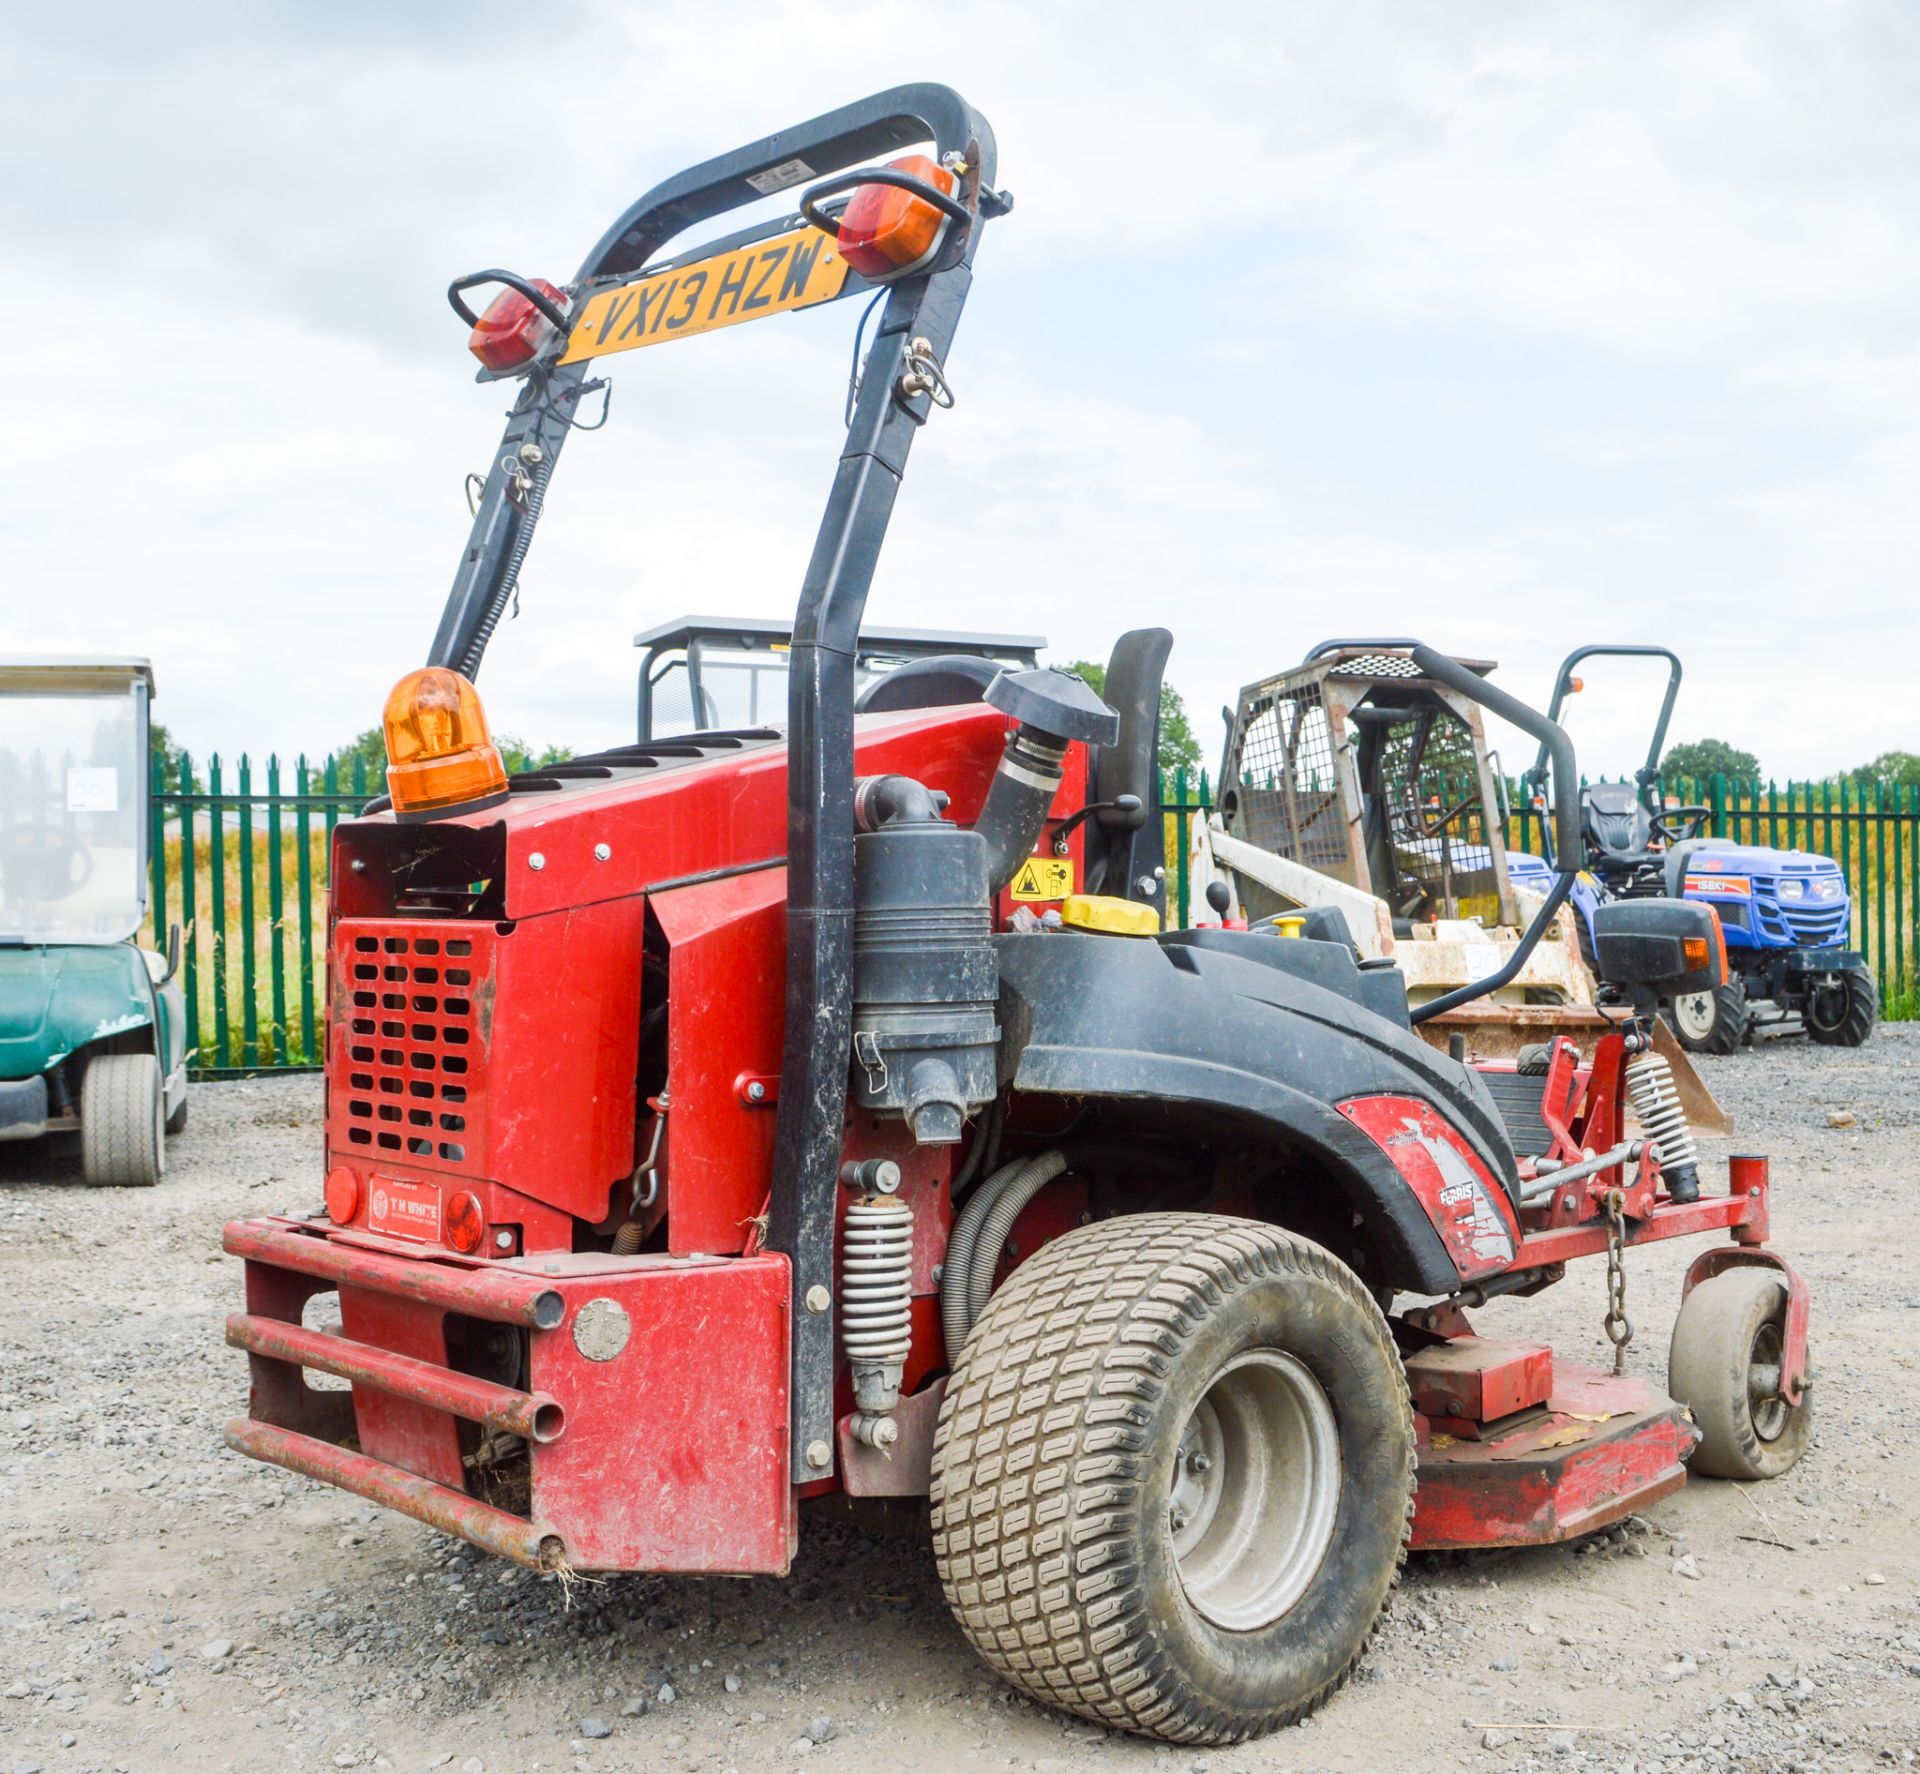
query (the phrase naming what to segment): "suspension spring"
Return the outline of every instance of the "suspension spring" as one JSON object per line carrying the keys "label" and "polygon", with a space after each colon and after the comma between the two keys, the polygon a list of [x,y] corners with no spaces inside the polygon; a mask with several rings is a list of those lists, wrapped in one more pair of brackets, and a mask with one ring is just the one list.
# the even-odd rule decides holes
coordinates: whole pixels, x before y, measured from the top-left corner
{"label": "suspension spring", "polygon": [[912,1260],[914,1223],[911,1205],[890,1193],[856,1199],[846,1210],[842,1230],[840,1326],[855,1395],[854,1436],[865,1444],[884,1450],[893,1444],[899,1432],[890,1415],[898,1402],[903,1371],[911,1349]]}
{"label": "suspension spring", "polygon": [[1687,1203],[1699,1197],[1696,1143],[1675,1087],[1670,1063],[1664,1056],[1648,1048],[1628,1063],[1625,1075],[1627,1094],[1645,1134],[1657,1147],[1662,1177],[1673,1201]]}

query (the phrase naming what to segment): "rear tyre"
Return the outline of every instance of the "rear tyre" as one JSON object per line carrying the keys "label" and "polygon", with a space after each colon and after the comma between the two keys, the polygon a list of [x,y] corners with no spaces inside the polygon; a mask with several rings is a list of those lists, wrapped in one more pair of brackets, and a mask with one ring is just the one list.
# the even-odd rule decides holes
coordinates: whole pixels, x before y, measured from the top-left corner
{"label": "rear tyre", "polygon": [[1859,1047],[1869,1038],[1878,1020],[1878,987],[1871,972],[1861,970],[1839,975],[1840,985],[1812,992],[1802,1011],[1802,1023],[1811,1041],[1825,1045]]}
{"label": "rear tyre", "polygon": [[988,1663],[1031,1697],[1101,1723],[1177,1743],[1230,1743],[1273,1730],[1308,1713],[1336,1690],[1357,1665],[1404,1563],[1412,1505],[1415,1436],[1403,1369],[1382,1315],[1355,1274],[1317,1244],[1263,1224],[1201,1213],[1124,1216],[1067,1234],[1024,1262],[988,1304],[951,1373],[936,1437],[932,1491],[935,1552],[946,1596],[965,1635]]}
{"label": "rear tyre", "polygon": [[1722,1056],[1736,1052],[1749,1034],[1751,1011],[1743,983],[1735,978],[1715,990],[1678,997],[1665,1007],[1664,1015],[1684,1049]]}
{"label": "rear tyre", "polygon": [[152,1054],[109,1054],[94,1058],[87,1067],[81,1091],[82,1168],[87,1183],[94,1186],[150,1186],[158,1182],[164,1170],[163,1095],[159,1063]]}
{"label": "rear tyre", "polygon": [[1758,1266],[1733,1268],[1700,1283],[1687,1295],[1675,1323],[1670,1350],[1668,1383],[1671,1396],[1688,1406],[1703,1437],[1689,1460],[1694,1471],[1721,1478],[1754,1480],[1777,1477],[1795,1466],[1806,1450],[1811,1428],[1811,1403],[1804,1391],[1800,1405],[1789,1405],[1778,1393],[1787,1297],[1786,1281],[1774,1270]]}

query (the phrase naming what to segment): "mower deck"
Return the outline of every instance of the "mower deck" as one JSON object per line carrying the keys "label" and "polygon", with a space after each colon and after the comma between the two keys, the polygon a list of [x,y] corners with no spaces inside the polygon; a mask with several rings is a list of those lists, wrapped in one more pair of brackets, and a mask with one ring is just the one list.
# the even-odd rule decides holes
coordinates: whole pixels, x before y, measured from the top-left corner
{"label": "mower deck", "polygon": [[1418,1480],[1411,1545],[1418,1551],[1554,1544],[1602,1528],[1680,1489],[1697,1435],[1684,1407],[1644,1380],[1570,1365],[1557,1368],[1545,1346],[1463,1338],[1414,1355],[1406,1363],[1417,1412]]}

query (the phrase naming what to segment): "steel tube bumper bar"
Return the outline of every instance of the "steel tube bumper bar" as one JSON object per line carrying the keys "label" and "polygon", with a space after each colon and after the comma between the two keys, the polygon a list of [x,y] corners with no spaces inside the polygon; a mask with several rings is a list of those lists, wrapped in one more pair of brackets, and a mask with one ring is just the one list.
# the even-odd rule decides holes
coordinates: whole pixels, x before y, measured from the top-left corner
{"label": "steel tube bumper bar", "polygon": [[[1644,1219],[1627,1221],[1623,1241],[1628,1247],[1711,1231],[1728,1230],[1742,1243],[1761,1243],[1768,1227],[1764,1182],[1759,1187],[1724,1195],[1704,1196],[1691,1203],[1661,1203]],[[1523,1234],[1512,1268],[1529,1269],[1598,1253],[1607,1248],[1605,1223],[1596,1221]]]}
{"label": "steel tube bumper bar", "polygon": [[565,1565],[565,1545],[559,1536],[435,1482],[409,1474],[384,1462],[322,1440],[246,1418],[228,1421],[224,1441],[233,1450],[333,1485],[467,1541],[537,1572],[551,1572]]}
{"label": "steel tube bumper bar", "polygon": [[539,1278],[497,1263],[460,1267],[445,1263],[390,1256],[334,1240],[315,1237],[266,1220],[229,1222],[223,1234],[226,1253],[345,1286],[429,1305],[487,1321],[545,1329],[557,1328],[566,1310],[562,1293]]}
{"label": "steel tube bumper bar", "polygon": [[227,1319],[227,1343],[261,1356],[310,1368],[378,1389],[524,1439],[544,1443],[557,1439],[565,1423],[562,1406],[549,1395],[528,1393],[339,1336],[272,1319],[237,1313]]}

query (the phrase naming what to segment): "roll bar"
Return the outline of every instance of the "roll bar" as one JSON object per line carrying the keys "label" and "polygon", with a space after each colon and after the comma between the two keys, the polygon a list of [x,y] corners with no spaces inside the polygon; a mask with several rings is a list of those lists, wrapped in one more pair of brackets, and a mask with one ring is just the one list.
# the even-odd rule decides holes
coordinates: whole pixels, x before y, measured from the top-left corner
{"label": "roll bar", "polygon": [[[1560,664],[1548,709],[1548,719],[1558,723],[1566,696],[1570,694],[1575,669],[1584,659],[1597,656],[1666,658],[1671,669],[1663,700],[1652,734],[1646,762],[1636,774],[1640,800],[1649,812],[1655,811],[1649,799],[1653,783],[1657,780],[1668,728],[1682,678],[1681,660],[1671,649],[1656,645],[1628,644],[1590,644],[1576,649]],[[1544,745],[1522,781],[1532,790],[1544,784],[1548,754]]]}
{"label": "roll bar", "polygon": [[[993,189],[994,147],[991,129],[959,95],[943,85],[924,83],[890,89],[702,163],[659,184],[630,206],[588,253],[569,288],[577,321],[591,293],[672,263],[661,250],[686,231],[803,179],[814,185],[802,202],[819,196],[818,180],[931,137],[939,159],[951,153],[967,156],[971,169],[962,190],[963,207],[976,217],[997,214],[1001,201]],[[589,361],[561,363],[568,341],[566,322],[526,371],[521,389],[480,493],[470,534],[426,662],[477,676],[488,642],[509,601],[551,477],[583,396],[602,384]],[[473,312],[461,299],[467,289],[492,281],[517,290],[551,319],[552,307],[526,279],[490,270],[454,280],[448,298],[465,318]],[[702,251],[776,237],[799,225],[791,213],[702,246]],[[978,228],[956,226],[941,261],[970,259]],[[882,336],[871,368],[891,370],[904,340]],[[838,300],[875,287],[851,273]],[[887,327],[897,319],[890,300]]]}
{"label": "roll bar", "polygon": [[[913,439],[933,408],[929,379],[908,365],[945,364],[968,292],[982,221],[1004,213],[1011,201],[995,190],[996,148],[988,122],[949,87],[928,83],[896,87],[703,163],[656,186],[623,214],[586,256],[570,293],[579,297],[674,263],[660,252],[683,231],[802,181],[811,187],[799,201],[810,218],[832,221],[819,202],[864,181],[835,176],[866,161],[931,139],[937,161],[964,163],[957,194],[940,205],[955,220],[935,261],[890,283],[798,600],[789,658],[787,909],[785,1031],[767,1245],[789,1256],[791,1272],[791,1476],[797,1484],[829,1475],[833,1459],[833,1313],[805,1308],[808,1296],[832,1295],[835,1197],[851,1056],[854,658],[865,603]],[[563,328],[527,367],[427,661],[474,674],[510,594],[579,398],[594,387],[591,361],[567,362]],[[699,248],[702,255],[789,233],[802,223],[792,214]],[[875,287],[849,272],[841,297]]]}
{"label": "roll bar", "polygon": [[1580,866],[1579,814],[1575,755],[1570,738],[1558,724],[1445,655],[1420,643],[1411,643],[1411,658],[1423,673],[1540,740],[1542,759],[1551,758],[1558,830],[1555,852],[1556,878],[1543,903],[1504,965],[1491,975],[1412,1008],[1409,1019],[1416,1024],[1502,988],[1518,975],[1569,893]]}
{"label": "roll bar", "polygon": [[1422,645],[1417,639],[1408,637],[1371,638],[1340,637],[1323,641],[1310,648],[1303,658],[1302,665],[1309,664],[1328,653],[1350,648],[1409,649]]}

